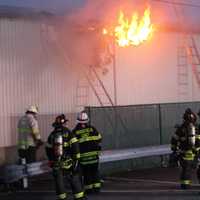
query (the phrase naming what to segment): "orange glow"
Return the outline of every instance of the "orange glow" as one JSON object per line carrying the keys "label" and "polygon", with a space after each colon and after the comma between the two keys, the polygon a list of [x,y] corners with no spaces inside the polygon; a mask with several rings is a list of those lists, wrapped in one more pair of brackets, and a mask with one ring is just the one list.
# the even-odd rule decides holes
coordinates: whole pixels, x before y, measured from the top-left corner
{"label": "orange glow", "polygon": [[109,33],[108,32],[107,29],[104,28],[102,32],[104,36],[105,35]]}
{"label": "orange glow", "polygon": [[[127,18],[123,12],[124,11],[120,11],[119,13],[118,20],[118,25],[115,27],[113,32],[115,36],[117,43],[119,46],[124,47],[128,46],[133,45],[137,46],[148,39],[152,34],[153,32],[153,24],[151,23],[150,12],[150,8],[147,8],[144,12],[143,18],[139,19],[138,14],[137,12],[133,13],[131,19],[131,20]],[[104,28],[103,34],[108,34],[108,33],[107,29]]]}

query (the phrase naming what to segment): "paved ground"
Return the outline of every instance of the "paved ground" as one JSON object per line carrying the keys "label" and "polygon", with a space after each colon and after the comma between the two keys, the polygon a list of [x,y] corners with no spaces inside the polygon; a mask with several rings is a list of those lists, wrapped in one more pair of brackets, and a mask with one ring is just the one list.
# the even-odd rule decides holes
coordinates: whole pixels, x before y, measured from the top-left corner
{"label": "paved ground", "polygon": [[[195,175],[195,172],[193,172],[193,184],[190,190],[185,191],[180,189],[178,181],[179,173],[179,169],[159,168],[160,169],[141,170],[125,172],[118,174],[113,175],[109,177],[104,177],[104,182],[102,192],[98,195],[92,195],[88,196],[88,200],[131,200],[135,199],[140,200],[179,200],[200,200],[200,186],[197,182]],[[2,192],[0,194],[0,200],[55,200],[56,198],[54,190],[53,182],[51,176],[39,176],[32,179],[31,183],[31,187],[28,191]],[[72,199],[71,194],[68,199]]]}

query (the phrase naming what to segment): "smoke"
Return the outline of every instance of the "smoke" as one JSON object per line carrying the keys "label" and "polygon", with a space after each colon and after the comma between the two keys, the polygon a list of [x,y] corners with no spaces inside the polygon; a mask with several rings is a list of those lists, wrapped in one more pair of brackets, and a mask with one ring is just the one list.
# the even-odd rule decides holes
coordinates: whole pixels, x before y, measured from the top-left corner
{"label": "smoke", "polygon": [[95,0],[87,0],[87,1],[84,7],[77,9],[71,14],[66,14],[61,20],[60,18],[57,20],[56,31],[58,34],[58,40],[59,46],[62,46],[61,50],[70,61],[73,65],[86,66],[92,65],[97,66],[101,66],[107,64],[112,61],[112,40],[105,39],[105,36],[103,36],[102,31],[103,27],[109,26],[114,23],[116,23],[116,18],[118,13],[120,9],[125,11],[129,15],[131,16],[133,11],[136,11],[142,14],[144,10],[147,6],[147,1],[145,0]]}

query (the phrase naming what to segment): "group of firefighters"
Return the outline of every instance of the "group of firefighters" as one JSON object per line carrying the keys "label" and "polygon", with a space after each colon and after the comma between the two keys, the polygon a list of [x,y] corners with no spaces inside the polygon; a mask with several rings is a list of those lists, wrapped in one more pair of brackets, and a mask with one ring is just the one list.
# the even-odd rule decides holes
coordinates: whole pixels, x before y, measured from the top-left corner
{"label": "group of firefighters", "polygon": [[[99,154],[101,150],[101,142],[102,136],[96,129],[96,128],[90,125],[87,113],[85,111],[78,113],[77,120],[77,124],[72,131],[66,126],[67,120],[64,114],[58,115],[52,125],[53,129],[49,136],[45,147],[47,156],[49,161],[48,163],[51,168],[55,183],[56,192],[58,199],[67,199],[67,194],[65,188],[65,180],[67,180],[71,186],[74,198],[81,200],[86,198],[86,194],[97,193],[101,190],[101,183],[98,170],[99,166]],[[191,184],[191,176],[192,168],[197,165],[200,154],[200,125],[197,124],[197,115],[200,117],[200,112],[196,115],[190,108],[187,108],[183,115],[183,120],[182,124],[177,126],[175,131],[171,138],[171,147],[172,153],[170,157],[170,161],[178,161],[181,167],[180,184],[182,189],[188,189]],[[40,136],[37,117],[38,109],[36,106],[30,106],[23,117],[19,120],[18,125],[19,140],[18,141],[18,151],[21,162],[31,163],[36,161],[36,149],[44,144]],[[200,167],[197,166],[197,177],[200,183]]]}
{"label": "group of firefighters", "polygon": [[[77,120],[77,124],[72,131],[67,127],[67,120],[65,114],[58,115],[52,125],[53,130],[48,137],[45,147],[49,167],[51,167],[54,179],[56,192],[58,199],[67,199],[67,195],[65,187],[66,179],[71,187],[74,199],[81,200],[86,199],[86,194],[97,193],[101,190],[101,183],[99,175],[99,156],[101,149],[101,141],[102,137],[95,127],[90,125],[87,113],[85,111],[78,113]],[[26,111],[25,115],[21,117],[18,123],[18,151],[21,163],[30,163],[36,161],[36,150],[44,143],[41,139],[37,118],[38,110],[37,106],[30,106]]]}

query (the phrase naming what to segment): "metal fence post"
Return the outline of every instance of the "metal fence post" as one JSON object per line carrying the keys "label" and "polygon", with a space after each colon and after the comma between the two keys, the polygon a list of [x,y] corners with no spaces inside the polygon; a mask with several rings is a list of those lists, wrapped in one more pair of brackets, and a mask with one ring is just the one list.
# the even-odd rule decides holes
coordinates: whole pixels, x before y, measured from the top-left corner
{"label": "metal fence post", "polygon": [[[26,176],[22,178],[22,185],[23,189],[27,189],[28,187],[28,177]],[[21,158],[21,164],[24,165],[25,169],[24,167],[25,171],[24,169],[25,174],[27,174],[27,167],[26,158]]]}

